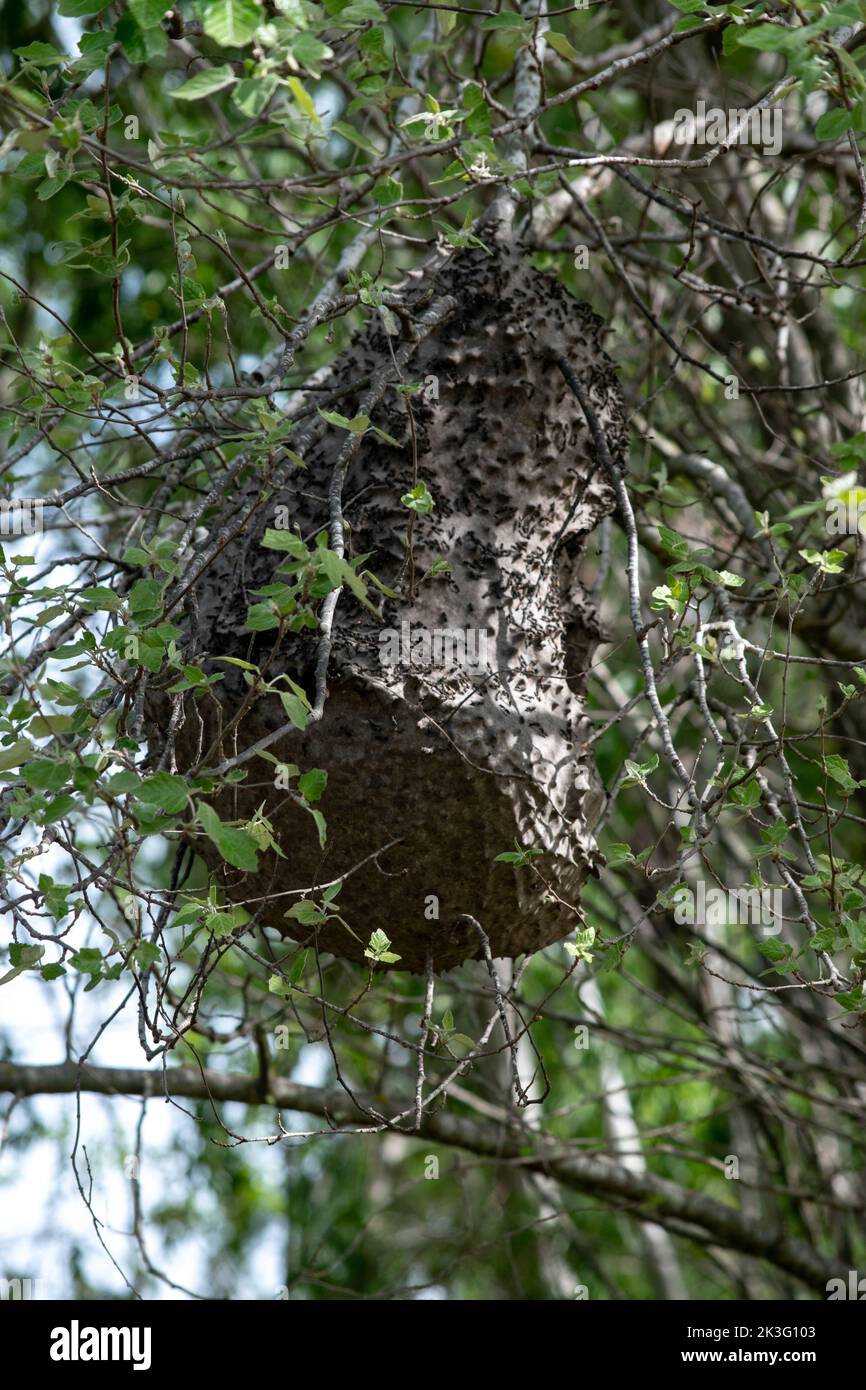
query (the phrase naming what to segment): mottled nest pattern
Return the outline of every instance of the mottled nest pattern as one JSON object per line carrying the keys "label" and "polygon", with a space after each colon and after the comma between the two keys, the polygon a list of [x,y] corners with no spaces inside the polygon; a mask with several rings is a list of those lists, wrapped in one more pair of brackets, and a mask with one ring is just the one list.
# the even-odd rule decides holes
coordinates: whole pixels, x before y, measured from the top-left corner
{"label": "mottled nest pattern", "polygon": [[[381,624],[345,590],[338,604],[323,719],[270,747],[281,760],[328,771],[328,784],[320,805],[329,828],[323,853],[310,815],[274,786],[274,766],[258,757],[246,763],[246,782],[220,794],[215,804],[223,819],[249,819],[263,802],[286,858],[262,853],[258,875],[241,874],[224,864],[208,841],[195,843],[230,898],[244,902],[260,922],[300,941],[312,941],[311,929],[285,917],[292,889],[310,889],[346,874],[338,905],[352,932],[335,922],[317,930],[320,949],[361,962],[372,930],[383,929],[401,959],[397,969],[443,971],[480,954],[480,938],[466,915],[481,923],[496,957],[537,951],[577,927],[575,915],[550,896],[531,869],[493,861],[516,841],[545,851],[535,862],[556,894],[573,904],[598,859],[583,801],[598,781],[584,741],[583,676],[600,635],[593,606],[577,577],[578,562],[587,537],[615,503],[581,411],[555,363],[563,355],[588,393],[618,465],[624,456],[625,424],[613,364],[601,348],[599,318],[511,248],[461,251],[409,292],[417,318],[438,296],[450,295],[457,310],[413,352],[402,380],[426,383],[425,391],[407,396],[390,385],[371,418],[402,447],[367,433],[343,486],[347,558],[369,552],[368,568],[401,597],[385,600]],[[328,425],[306,450],[306,468],[270,497],[260,475],[243,480],[228,503],[237,517],[266,499],[211,567],[187,624],[191,643],[207,670],[225,673],[212,698],[188,709],[174,749],[178,767],[189,766],[229,720],[248,691],[238,669],[208,660],[222,654],[261,664],[273,648],[273,634],[246,631],[246,612],[283,558],[259,543],[278,506],[288,507],[292,526],[308,539],[328,525],[327,487],[346,432]],[[400,632],[405,621],[411,633],[467,629],[486,634],[488,670],[434,663],[414,644],[409,662],[382,664],[382,629]],[[386,366],[400,340],[388,337],[378,316],[331,368],[328,389],[363,381]],[[285,639],[267,674],[285,671],[313,697],[317,634],[311,631]],[[287,722],[276,696],[255,703],[220,751],[227,758]],[[413,527],[414,598],[407,577],[407,509],[400,499],[413,485],[414,461],[436,504]],[[351,418],[363,397],[363,384],[335,407]],[[421,579],[440,557],[449,563],[448,577]],[[164,732],[168,710],[153,712]]]}

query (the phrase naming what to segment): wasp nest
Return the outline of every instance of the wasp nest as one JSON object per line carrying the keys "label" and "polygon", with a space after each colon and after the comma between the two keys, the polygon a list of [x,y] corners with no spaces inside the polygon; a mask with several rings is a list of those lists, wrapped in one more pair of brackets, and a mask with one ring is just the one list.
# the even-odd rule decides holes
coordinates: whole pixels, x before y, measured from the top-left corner
{"label": "wasp nest", "polygon": [[[195,842],[230,898],[244,902],[258,921],[298,940],[311,940],[315,929],[285,915],[298,888],[317,899],[317,887],[344,877],[337,904],[342,919],[316,928],[320,949],[359,961],[373,931],[385,932],[402,969],[443,971],[480,954],[480,938],[467,915],[480,922],[495,957],[534,952],[575,929],[575,916],[547,892],[532,867],[493,861],[516,842],[545,852],[533,860],[556,895],[573,904],[597,856],[590,831],[598,781],[584,742],[583,679],[599,635],[594,609],[576,574],[585,539],[615,503],[578,402],[567,388],[555,361],[563,355],[586,390],[618,463],[625,447],[622,408],[612,364],[600,346],[597,316],[510,248],[463,251],[407,294],[408,311],[370,326],[335,363],[323,387],[343,393],[331,408],[353,418],[370,386],[403,350],[402,384],[417,383],[415,391],[386,388],[370,418],[398,447],[367,431],[341,487],[347,559],[367,554],[364,564],[395,597],[370,589],[382,609],[381,621],[344,588],[336,609],[322,718],[269,744],[269,753],[301,769],[324,768],[329,780],[318,807],[328,823],[324,850],[312,818],[260,755],[241,764],[247,777],[213,802],[223,820],[250,820],[262,805],[285,857],[264,850],[256,874],[232,870],[202,836]],[[186,621],[189,647],[205,670],[224,673],[208,698],[191,704],[172,736],[177,766],[190,767],[220,739],[212,768],[288,723],[275,694],[251,699],[240,668],[213,661],[227,655],[289,675],[314,702],[320,637],[314,629],[287,635],[274,653],[274,632],[250,632],[246,612],[286,558],[260,542],[281,515],[309,544],[329,523],[329,487],[347,432],[317,419],[300,469],[275,493],[260,472],[241,482],[213,530],[243,517],[203,577]],[[423,482],[434,506],[414,513],[402,499]],[[417,326],[431,305],[447,303],[433,331],[419,337]],[[156,748],[164,746],[168,706],[154,710]]]}

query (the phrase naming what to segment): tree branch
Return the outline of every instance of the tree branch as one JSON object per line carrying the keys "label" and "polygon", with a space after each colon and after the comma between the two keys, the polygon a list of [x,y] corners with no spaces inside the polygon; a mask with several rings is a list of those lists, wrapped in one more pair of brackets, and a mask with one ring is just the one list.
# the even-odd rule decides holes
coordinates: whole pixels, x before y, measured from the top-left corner
{"label": "tree branch", "polygon": [[[683,1222],[693,1228],[695,1239],[760,1258],[824,1294],[827,1281],[839,1274],[838,1266],[807,1245],[770,1228],[757,1228],[733,1207],[646,1172],[636,1173],[606,1159],[570,1153],[554,1142],[534,1138],[534,1152],[527,1154],[525,1132],[512,1136],[493,1124],[486,1126],[457,1115],[440,1112],[426,1116],[418,1137],[502,1162],[516,1162],[527,1171],[542,1174],[570,1189],[594,1196],[653,1224],[673,1223],[681,1236]],[[73,1062],[51,1065],[23,1065],[0,1062],[0,1090],[19,1097],[84,1092],[107,1095],[152,1096],[263,1104],[258,1076],[174,1067],[164,1072],[132,1068],[79,1067]],[[299,1084],[284,1078],[271,1077],[268,1099],[277,1107],[319,1115],[338,1125],[357,1123],[369,1131],[369,1114],[359,1109],[343,1091]]]}

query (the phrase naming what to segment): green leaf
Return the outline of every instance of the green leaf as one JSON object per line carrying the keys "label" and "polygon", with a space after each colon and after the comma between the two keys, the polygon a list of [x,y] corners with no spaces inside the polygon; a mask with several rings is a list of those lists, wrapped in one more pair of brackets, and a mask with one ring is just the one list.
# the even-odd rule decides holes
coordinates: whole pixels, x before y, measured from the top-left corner
{"label": "green leaf", "polygon": [[298,786],[301,793],[308,802],[315,802],[319,800],[327,785],[328,775],[326,771],[315,767],[300,776]]}
{"label": "green leaf", "polygon": [[308,31],[297,34],[291,41],[291,52],[296,61],[310,73],[313,77],[318,79],[321,75],[321,66],[324,60],[333,56],[333,50],[315,35]]}
{"label": "green leaf", "polygon": [[249,43],[258,27],[264,22],[266,17],[256,0],[212,0],[203,7],[203,26],[205,34],[223,47],[241,47]]}
{"label": "green leaf", "polygon": [[794,49],[803,42],[801,35],[802,31],[772,24],[761,24],[755,27],[747,29],[742,28],[738,30],[739,46],[756,48],[765,51],[777,51]]}
{"label": "green leaf", "polygon": [[495,857],[494,862],[499,862],[523,865],[527,864],[531,858],[542,855],[544,851],[536,847],[523,847],[515,838],[515,850],[501,853]]}
{"label": "green leaf", "polygon": [[82,810],[77,799],[68,793],[61,796],[56,796],[42,817],[43,823],[47,826],[53,826],[55,820],[63,820],[64,816],[70,815],[71,810]]}
{"label": "green leaf", "polygon": [[164,15],[170,7],[165,0],[127,0],[127,7],[141,28],[146,29],[159,26]]}
{"label": "green leaf", "polygon": [[395,963],[401,959],[399,955],[390,951],[391,942],[382,929],[377,929],[371,934],[368,945],[364,953],[366,957],[378,963]]}
{"label": "green leaf", "polygon": [[849,938],[855,954],[859,956],[866,954],[866,919],[861,913],[857,918],[848,920],[846,925]]}
{"label": "green leaf", "polygon": [[300,695],[284,691],[280,693],[280,699],[284,709],[292,724],[301,731],[305,730],[308,719],[310,708],[309,703]]}
{"label": "green leaf", "polygon": [[585,930],[576,932],[574,942],[565,942],[565,948],[567,953],[577,960],[589,963],[594,959],[590,949],[595,939],[595,930],[592,926]]}
{"label": "green leaf", "polygon": [[625,759],[624,766],[626,774],[621,783],[623,788],[635,785],[645,785],[646,779],[649,774],[657,769],[660,757],[654,753],[645,763],[639,764],[629,759]]}
{"label": "green leaf", "polygon": [[69,913],[68,895],[72,890],[70,885],[56,883],[50,875],[40,874],[38,880],[38,888],[44,895],[46,906],[53,917],[59,921]]}
{"label": "green leaf", "polygon": [[835,931],[831,928],[822,928],[815,933],[810,942],[812,949],[818,952],[825,951],[833,949],[836,936]]}
{"label": "green leaf", "polygon": [[246,618],[246,628],[251,631],[269,631],[279,627],[279,618],[271,602],[265,601],[250,606]]}
{"label": "green leaf", "polygon": [[241,923],[237,916],[237,909],[230,911],[222,911],[210,912],[207,917],[206,925],[215,937],[222,939],[230,935]]}
{"label": "green leaf", "polygon": [[83,973],[91,975],[101,973],[103,962],[102,953],[96,948],[83,948],[72,957],[71,962],[73,968]]}
{"label": "green leaf", "polygon": [[492,14],[483,19],[477,27],[481,30],[492,30],[502,28],[520,29],[527,23],[521,14],[510,11],[506,11],[496,14]]}
{"label": "green leaf", "polygon": [[824,113],[817,122],[815,129],[815,138],[820,141],[836,139],[853,127],[853,117],[851,112],[844,108],[835,108]]}
{"label": "green leaf", "polygon": [[678,560],[684,559],[689,554],[689,546],[686,540],[670,528],[658,523],[657,528],[664,549]]}
{"label": "green leaf", "polygon": [[253,119],[260,116],[267,106],[278,84],[278,78],[272,74],[249,78],[239,82],[232,93],[232,103],[242,112]]}
{"label": "green leaf", "polygon": [[352,430],[352,421],[347,417],[337,412],[329,411],[319,408],[318,411],[319,416],[328,423],[340,428],[348,430]]}
{"label": "green leaf", "polygon": [[782,843],[789,833],[789,827],[785,821],[780,818],[773,823],[772,825],[761,830],[761,838],[766,843],[774,845],[778,845]]}
{"label": "green leaf", "polygon": [[28,730],[34,737],[54,736],[68,731],[72,724],[72,716],[58,714],[45,716],[39,715],[34,717],[29,723]]}
{"label": "green leaf", "polygon": [[160,949],[155,943],[143,942],[136,947],[132,954],[134,960],[139,969],[143,972],[151,968],[161,960],[162,953]]}
{"label": "green leaf", "polygon": [[604,851],[608,868],[615,868],[625,864],[631,864],[635,862],[635,857],[632,850],[627,844],[621,843],[615,843],[610,846]]}
{"label": "green leaf", "polygon": [[403,186],[400,180],[392,176],[388,176],[378,182],[372,190],[371,195],[376,203],[381,206],[394,204],[398,204],[403,199]]}
{"label": "green leaf", "polygon": [[67,60],[67,56],[58,51],[53,45],[41,42],[34,42],[28,45],[14,49],[13,52],[21,59],[36,66],[46,67],[62,65]]}
{"label": "green leaf", "polygon": [[569,39],[564,35],[551,30],[545,34],[545,40],[555,51],[563,57],[571,61],[579,61],[580,56],[574,48]]}
{"label": "green leaf", "polygon": [[369,20],[376,21],[381,21],[385,18],[376,0],[350,0],[349,4],[342,7],[332,22],[338,22],[342,25],[349,23],[362,23]]}
{"label": "green leaf", "polygon": [[316,126],[320,126],[320,119],[314,102],[301,83],[297,78],[291,76],[288,80],[288,85],[298,105],[305,116]]}
{"label": "green leaf", "polygon": [[12,744],[6,747],[0,747],[0,772],[16,768],[29,761],[33,754],[33,747],[28,740],[23,738],[17,740]]}
{"label": "green leaf", "polygon": [[862,985],[851,991],[837,993],[834,997],[835,1002],[839,1003],[846,1011],[853,1012],[858,1012],[866,1011],[866,999],[864,999],[863,987]]}
{"label": "green leaf", "polygon": [[114,41],[114,36],[100,28],[96,33],[82,33],[81,39],[78,40],[78,50],[82,57],[104,57]]}
{"label": "green leaf", "polygon": [[377,617],[381,616],[369,601],[366,585],[350,563],[325,546],[321,546],[315,553],[320,569],[328,579],[333,588],[344,582],[364,606]]}
{"label": "green leaf", "polygon": [[426,482],[420,481],[409,491],[401,496],[401,503],[417,514],[429,514],[435,507],[435,502],[427,487]]}
{"label": "green leaf", "polygon": [[[162,586],[159,581],[142,579],[136,582],[128,595],[128,604],[132,613],[138,615],[144,612],[154,611],[159,612],[162,607]],[[137,617],[137,621],[141,621],[141,617]]]}
{"label": "green leaf", "polygon": [[244,871],[256,872],[258,868],[258,859],[255,841],[246,831],[226,825],[222,822],[214,809],[207,802],[199,802],[198,807],[198,820],[209,839],[214,843],[224,860],[233,866]]}
{"label": "green leaf", "polygon": [[391,446],[400,449],[404,448],[399,441],[376,425],[371,427],[373,432]]}
{"label": "green leaf", "polygon": [[123,796],[126,792],[135,790],[139,783],[138,774],[124,767],[120,772],[109,778],[106,784],[106,791],[110,791],[112,796]]}
{"label": "green leaf", "polygon": [[29,786],[41,791],[57,792],[64,786],[69,778],[71,768],[65,763],[56,761],[52,759],[37,759],[24,766],[23,775]]}
{"label": "green leaf", "polygon": [[436,19],[438,30],[441,36],[446,37],[452,30],[456,24],[457,16],[454,10],[443,8],[437,11]]}
{"label": "green leaf", "polygon": [[100,13],[109,6],[110,0],[60,0],[58,7],[58,14],[65,17],[79,17],[92,15]]}
{"label": "green leaf", "polygon": [[746,781],[730,788],[729,793],[731,802],[738,806],[750,808],[758,805],[762,795],[760,787],[755,778],[751,778]]}
{"label": "green leaf", "polygon": [[237,80],[230,66],[224,64],[222,67],[212,68],[197,73],[188,81],[170,93],[173,98],[179,100],[197,100],[232,84]]}
{"label": "green leaf", "polygon": [[161,26],[141,27],[130,13],[126,13],[119,19],[115,32],[117,40],[121,43],[126,56],[132,64],[147,64],[164,55],[168,45],[168,36]]}
{"label": "green leaf", "polygon": [[213,658],[215,661],[236,666],[244,670],[256,673],[259,669],[256,665],[239,658],[223,656],[218,656]]}
{"label": "green leaf", "polygon": [[155,674],[160,671],[165,657],[166,644],[153,631],[144,631],[139,634],[138,662],[147,669]]}
{"label": "green leaf", "polygon": [[106,586],[93,586],[82,591],[80,597],[82,602],[96,609],[107,611],[116,611],[120,608],[121,602],[119,596]]}
{"label": "green leaf", "polygon": [[10,964],[12,968],[0,978],[0,985],[9,982],[23,972],[36,966],[44,953],[45,947],[40,944],[28,944],[13,943],[9,949]]}
{"label": "green leaf", "polygon": [[290,908],[284,915],[289,918],[296,920],[303,925],[317,925],[325,919],[326,915],[315,903],[309,900],[301,900]]}
{"label": "green leaf", "polygon": [[313,818],[317,828],[320,846],[323,850],[326,846],[327,838],[327,824],[324,816],[320,811],[313,807],[309,807],[310,814]]}
{"label": "green leaf", "polygon": [[187,785],[182,777],[162,771],[143,781],[135,794],[137,801],[169,815],[176,815],[186,807],[189,797]]}
{"label": "green leaf", "polygon": [[792,947],[773,938],[769,938],[756,943],[759,952],[772,962],[785,961],[792,953]]}
{"label": "green leaf", "polygon": [[342,121],[335,121],[332,126],[332,130],[351,143],[376,158],[380,157],[381,152],[375,145],[360,132],[356,131],[350,124]]}
{"label": "green leaf", "polygon": [[65,170],[52,177],[47,178],[37,187],[37,198],[41,201],[47,201],[63,188],[69,180],[70,174]]}
{"label": "green leaf", "polygon": [[852,792],[856,790],[859,784],[852,776],[847,760],[839,754],[828,754],[825,759],[828,775],[847,792]]}
{"label": "green leaf", "polygon": [[288,553],[296,558],[304,560],[309,558],[310,553],[308,548],[297,534],[289,530],[267,528],[261,543],[263,547],[274,550]]}
{"label": "green leaf", "polygon": [[172,922],[171,926],[178,926],[185,925],[190,922],[199,920],[206,905],[203,901],[189,900],[182,905],[176,914]]}
{"label": "green leaf", "polygon": [[289,980],[291,984],[295,984],[300,980],[304,973],[306,968],[308,956],[308,952],[305,950],[298,952],[289,972]]}

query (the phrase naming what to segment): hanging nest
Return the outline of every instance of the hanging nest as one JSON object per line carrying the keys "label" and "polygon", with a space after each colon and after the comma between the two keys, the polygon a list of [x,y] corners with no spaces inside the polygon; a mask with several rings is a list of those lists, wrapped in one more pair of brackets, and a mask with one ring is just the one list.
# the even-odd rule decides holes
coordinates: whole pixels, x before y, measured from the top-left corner
{"label": "hanging nest", "polygon": [[[250,821],[261,807],[285,856],[263,850],[257,874],[231,869],[203,835],[194,842],[230,899],[244,903],[260,924],[358,962],[373,931],[384,931],[403,970],[441,972],[481,953],[481,938],[467,915],[482,925],[494,957],[535,952],[576,928],[575,915],[545,891],[533,864],[556,895],[573,904],[598,859],[591,832],[599,797],[583,713],[584,675],[600,635],[596,615],[576,573],[585,540],[615,503],[580,407],[555,364],[563,355],[588,394],[618,465],[625,447],[623,411],[612,364],[600,346],[600,319],[508,246],[462,251],[406,294],[407,311],[372,323],[334,363],[317,399],[350,387],[331,407],[350,419],[359,410],[370,383],[404,351],[403,383],[421,383],[418,391],[385,390],[370,417],[399,447],[368,431],[341,488],[347,559],[367,554],[365,565],[397,598],[383,597],[381,621],[344,588],[336,610],[322,717],[242,764],[246,780],[219,793],[213,804],[223,821]],[[241,480],[211,530],[229,536],[200,581],[185,622],[191,660],[222,678],[203,700],[187,699],[181,723],[166,696],[152,699],[153,753],[162,756],[167,736],[178,768],[219,764],[287,724],[285,708],[274,693],[252,700],[241,669],[215,659],[233,657],[291,677],[314,704],[320,637],[315,629],[285,636],[274,655],[274,632],[250,632],[246,615],[287,557],[261,545],[264,531],[285,521],[310,543],[329,523],[329,487],[347,433],[318,419],[304,450],[305,462],[274,492],[259,469]],[[324,850],[313,819],[274,768],[273,756],[302,770],[324,768],[329,780],[318,807],[328,823]],[[344,876],[336,906],[350,929],[335,920],[315,929],[285,915],[299,897]],[[524,866],[493,861],[516,842],[545,852]],[[401,499],[422,481],[436,505],[415,515]],[[430,305],[450,305],[432,331],[414,341]]]}

